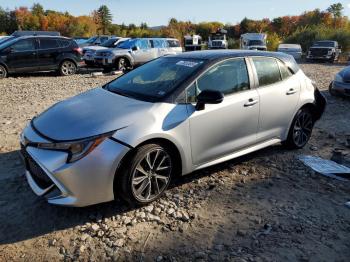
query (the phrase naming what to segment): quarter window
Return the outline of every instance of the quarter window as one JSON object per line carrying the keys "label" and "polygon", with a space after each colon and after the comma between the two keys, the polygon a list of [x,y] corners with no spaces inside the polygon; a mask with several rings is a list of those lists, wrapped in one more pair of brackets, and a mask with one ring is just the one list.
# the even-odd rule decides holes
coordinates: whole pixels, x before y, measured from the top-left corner
{"label": "quarter window", "polygon": [[13,51],[17,52],[30,51],[35,50],[35,45],[33,40],[31,39],[24,39],[26,40],[21,40],[12,45],[11,47],[13,50]]}
{"label": "quarter window", "polygon": [[221,92],[226,95],[250,89],[249,88],[249,79],[246,64],[244,58],[240,59],[234,59],[227,61],[221,63],[211,68],[202,76],[197,80],[197,87],[195,91],[197,96],[201,91],[206,90],[216,90]]}
{"label": "quarter window", "polygon": [[281,81],[281,76],[279,67],[277,63],[276,59],[267,57],[256,57],[258,58],[253,58],[253,60],[257,73],[259,81],[259,85],[260,87],[270,85],[278,82]]}
{"label": "quarter window", "polygon": [[40,48],[43,49],[49,49],[58,48],[59,46],[57,40],[53,39],[40,39]]}
{"label": "quarter window", "polygon": [[175,47],[180,47],[180,44],[178,40],[167,40],[168,46],[172,48]]}
{"label": "quarter window", "polygon": [[153,42],[153,47],[156,48],[165,48],[166,46],[166,42],[164,40],[160,39],[154,39]]}
{"label": "quarter window", "polygon": [[282,63],[283,62],[278,61],[279,66],[282,78],[284,80],[290,77],[291,75],[292,77],[292,74],[288,67]]}

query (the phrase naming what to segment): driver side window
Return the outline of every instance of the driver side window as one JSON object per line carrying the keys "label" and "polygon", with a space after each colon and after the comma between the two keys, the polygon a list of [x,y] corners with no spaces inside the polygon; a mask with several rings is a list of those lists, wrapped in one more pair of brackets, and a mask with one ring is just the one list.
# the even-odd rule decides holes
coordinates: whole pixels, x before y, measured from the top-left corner
{"label": "driver side window", "polygon": [[199,93],[205,90],[214,90],[222,92],[224,95],[228,95],[239,92],[247,90],[250,88],[249,79],[246,63],[244,58],[239,58],[237,59],[233,59],[219,63],[211,68],[200,77],[197,82],[187,89],[187,102],[191,103],[196,101],[196,98]]}

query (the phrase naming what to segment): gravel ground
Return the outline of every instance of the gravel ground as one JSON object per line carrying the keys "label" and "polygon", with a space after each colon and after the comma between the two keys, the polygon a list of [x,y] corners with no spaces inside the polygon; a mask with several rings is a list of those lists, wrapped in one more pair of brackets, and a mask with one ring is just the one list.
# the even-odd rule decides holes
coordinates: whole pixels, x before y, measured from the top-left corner
{"label": "gravel ground", "polygon": [[175,181],[162,199],[144,208],[131,208],[118,201],[85,208],[67,208],[52,206],[32,193],[23,176],[23,167],[18,154],[18,136],[28,120],[56,102],[112,80],[116,76],[101,76],[94,79],[87,74],[64,77],[41,74],[21,76],[0,80],[0,261],[54,261],[58,260],[71,261],[215,261],[350,261],[350,209],[343,204],[350,199],[349,183],[322,177],[305,168],[296,158],[299,154],[310,154],[330,159],[335,149],[341,149],[344,154],[349,154],[350,124],[350,99],[329,96],[327,90],[330,81],[343,66],[324,64],[301,64],[303,71],[315,81],[327,98],[329,103],[325,114],[317,124],[309,144],[302,150],[288,151],[278,145],[195,173]]}

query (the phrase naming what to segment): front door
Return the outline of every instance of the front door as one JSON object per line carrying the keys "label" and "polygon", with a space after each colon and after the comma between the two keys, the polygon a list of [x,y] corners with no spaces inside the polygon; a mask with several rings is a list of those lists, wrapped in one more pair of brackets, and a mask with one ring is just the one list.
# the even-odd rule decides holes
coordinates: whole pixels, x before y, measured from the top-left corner
{"label": "front door", "polygon": [[9,47],[10,51],[7,57],[7,63],[8,67],[11,72],[20,72],[33,71],[38,70],[38,65],[36,44],[35,39],[29,38],[31,39],[23,39],[18,41]]}
{"label": "front door", "polygon": [[195,111],[193,103],[188,105],[190,126],[190,134],[193,164],[196,165],[201,165],[219,158],[223,157],[241,149],[251,146],[256,142],[256,134],[258,125],[259,111],[259,98],[256,90],[250,88],[250,83],[245,58],[238,58],[220,62],[209,69],[188,89],[187,93],[188,101],[195,102],[197,95],[204,90],[216,90],[222,92],[225,96],[223,102],[219,104],[209,105],[205,105],[205,109],[200,111]]}
{"label": "front door", "polygon": [[152,50],[150,41],[147,39],[139,39],[136,44],[136,45],[138,48],[138,50],[132,51],[135,63],[138,64],[142,64],[147,62],[155,58]]}

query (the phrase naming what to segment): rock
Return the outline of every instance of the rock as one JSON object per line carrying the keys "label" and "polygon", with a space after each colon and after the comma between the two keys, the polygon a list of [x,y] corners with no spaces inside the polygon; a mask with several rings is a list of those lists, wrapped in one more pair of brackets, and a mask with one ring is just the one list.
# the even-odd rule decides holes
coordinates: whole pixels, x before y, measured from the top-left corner
{"label": "rock", "polygon": [[137,214],[137,217],[143,219],[147,216],[146,215],[145,212],[141,212]]}
{"label": "rock", "polygon": [[85,250],[87,248],[83,245],[82,244],[79,248],[79,250],[82,254]]}
{"label": "rock", "polygon": [[237,235],[243,237],[246,235],[246,232],[242,230],[237,230]]}
{"label": "rock", "polygon": [[163,256],[159,255],[161,256],[157,256],[156,261],[157,262],[162,262],[163,260]]}
{"label": "rock", "polygon": [[123,224],[128,225],[131,223],[131,218],[125,216],[123,220]]}
{"label": "rock", "polygon": [[100,229],[99,225],[94,223],[93,225],[92,223],[91,229],[96,232],[97,231]]}
{"label": "rock", "polygon": [[207,255],[206,254],[206,253],[201,251],[197,251],[196,253],[195,251],[194,258],[197,259],[205,259]]}
{"label": "rock", "polygon": [[181,219],[185,222],[186,222],[190,221],[190,218],[187,212],[182,212],[182,216]]}
{"label": "rock", "polygon": [[55,239],[51,239],[53,240],[49,240],[49,246],[55,246],[55,245],[57,242],[57,240]]}
{"label": "rock", "polygon": [[333,139],[336,137],[336,133],[334,132],[329,132],[328,134],[328,138]]}
{"label": "rock", "polygon": [[313,151],[317,151],[318,149],[318,147],[314,146],[310,146],[310,150]]}
{"label": "rock", "polygon": [[123,239],[119,239],[114,242],[114,246],[119,247],[123,247],[123,246],[125,242],[125,240]]}
{"label": "rock", "polygon": [[167,214],[170,215],[174,213],[175,211],[175,209],[173,208],[171,208],[167,210]]}
{"label": "rock", "polygon": [[224,245],[220,244],[218,245],[217,245],[213,248],[217,251],[222,251],[224,249]]}
{"label": "rock", "polygon": [[144,210],[150,213],[153,211],[154,207],[153,205],[148,205],[150,206],[147,206],[143,209],[146,209]]}
{"label": "rock", "polygon": [[87,233],[86,233],[82,234],[83,235],[79,238],[83,241],[84,241],[90,237]]}

